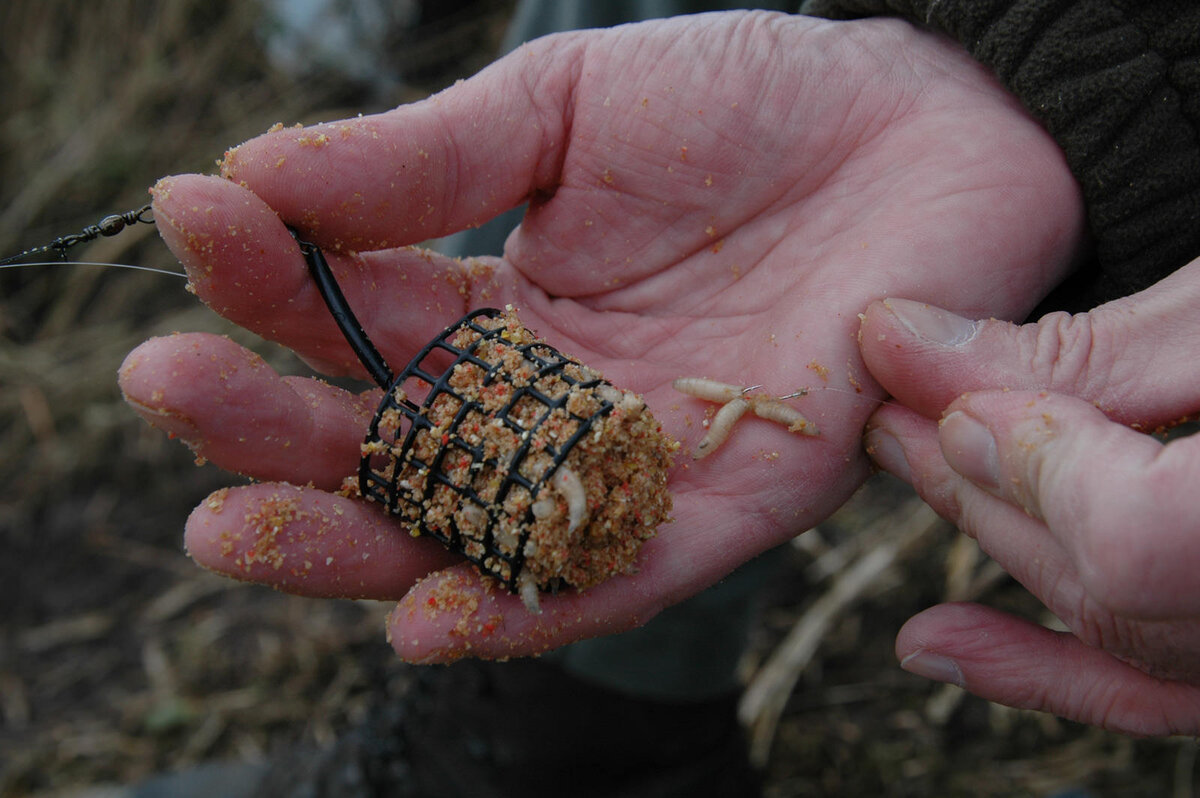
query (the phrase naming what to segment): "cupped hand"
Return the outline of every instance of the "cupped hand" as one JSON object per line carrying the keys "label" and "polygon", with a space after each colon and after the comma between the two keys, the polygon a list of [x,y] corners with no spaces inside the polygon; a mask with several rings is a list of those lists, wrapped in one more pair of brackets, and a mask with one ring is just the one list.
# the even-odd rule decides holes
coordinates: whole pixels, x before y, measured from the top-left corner
{"label": "cupped hand", "polygon": [[1200,437],[1181,437],[1165,443],[1146,433],[1200,412],[1200,371],[1193,356],[1200,334],[1194,310],[1200,298],[1200,260],[1147,290],[1079,315],[1054,314],[1020,327],[994,320],[975,322],[921,303],[893,299],[871,305],[862,326],[862,348],[871,372],[906,406],[885,406],[872,418],[867,446],[881,466],[911,482],[933,507],[955,523],[1035,595],[1071,630],[1058,633],[979,605],[938,605],[913,618],[900,632],[896,651],[909,670],[963,686],[982,697],[1017,707],[1040,709],[1108,728],[1140,734],[1200,733],[1200,471]]}
{"label": "cupped hand", "polygon": [[[800,437],[764,420],[747,417],[718,452],[696,463],[683,455],[672,473],[673,519],[642,549],[638,574],[543,599],[539,617],[459,564],[428,540],[413,540],[374,507],[328,493],[354,470],[373,395],[355,396],[312,381],[279,377],[227,340],[188,336],[150,341],[130,355],[121,382],[134,408],[224,468],[270,482],[229,491],[196,508],[186,538],[195,559],[222,572],[308,594],[402,599],[388,626],[398,653],[413,660],[525,654],[638,624],[834,511],[868,472],[860,430],[881,392],[863,368],[854,339],[859,311],[873,298],[906,293],[971,314],[1022,315],[1065,273],[1081,234],[1079,194],[1054,143],[993,79],[953,44],[896,22],[826,23],[798,16],[730,12],[553,36],[527,44],[475,77],[422,102],[381,114],[310,127],[277,129],[228,153],[219,177],[166,178],[154,191],[156,220],[200,297],[225,317],[289,347],[330,375],[362,372],[325,311],[285,223],[325,248],[352,308],[394,369],[468,308],[513,304],[533,331],[644,398],[668,431],[693,449],[710,406],[671,390],[674,377],[702,376],[782,395],[809,388],[794,405],[819,427],[819,437]],[[411,246],[482,222],[527,200],[529,210],[500,257],[457,262]]]}

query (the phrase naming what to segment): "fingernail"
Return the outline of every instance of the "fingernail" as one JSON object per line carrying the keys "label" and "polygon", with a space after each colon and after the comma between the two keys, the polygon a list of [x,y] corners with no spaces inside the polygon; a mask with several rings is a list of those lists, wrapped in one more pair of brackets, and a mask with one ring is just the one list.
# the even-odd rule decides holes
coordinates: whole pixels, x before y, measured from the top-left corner
{"label": "fingernail", "polygon": [[965,343],[975,336],[977,329],[976,322],[924,303],[902,299],[888,299],[883,303],[902,325],[919,338],[945,346],[956,346]]}
{"label": "fingernail", "polygon": [[409,664],[434,664],[426,659],[431,655],[427,653],[417,655],[420,645],[419,639],[410,638],[404,634],[405,624],[411,624],[416,614],[416,603],[411,593],[399,601],[388,614],[385,623],[386,640],[392,647],[401,660]]}
{"label": "fingernail", "polygon": [[940,442],[942,453],[949,465],[962,476],[982,487],[996,489],[1000,483],[1000,470],[996,440],[988,428],[965,412],[954,410],[940,421]]}
{"label": "fingernail", "polygon": [[902,446],[894,436],[882,427],[875,427],[868,430],[865,436],[864,443],[866,451],[873,461],[883,470],[911,484],[911,469]]}
{"label": "fingernail", "polygon": [[179,439],[190,446],[200,441],[202,437],[199,429],[190,419],[180,413],[160,408],[151,407],[127,395],[126,400],[140,417],[151,426],[163,432],[173,439]]}
{"label": "fingernail", "polygon": [[962,687],[966,686],[963,673],[955,661],[949,658],[920,649],[901,659],[900,665],[903,670],[934,681],[949,683]]}

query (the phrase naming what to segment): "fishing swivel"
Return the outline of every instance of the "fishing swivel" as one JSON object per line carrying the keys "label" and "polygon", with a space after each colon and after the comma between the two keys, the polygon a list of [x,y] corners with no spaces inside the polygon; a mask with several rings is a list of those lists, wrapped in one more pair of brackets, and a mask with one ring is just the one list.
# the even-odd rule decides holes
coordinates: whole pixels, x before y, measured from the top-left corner
{"label": "fishing swivel", "polygon": [[79,233],[60,237],[47,244],[27,250],[17,255],[0,259],[0,266],[16,263],[26,258],[43,253],[56,252],[63,261],[67,260],[66,251],[75,246],[103,237],[115,236],[127,227],[138,223],[153,224],[154,220],[151,204],[147,204],[140,208],[107,216],[102,219],[96,224],[87,226]]}

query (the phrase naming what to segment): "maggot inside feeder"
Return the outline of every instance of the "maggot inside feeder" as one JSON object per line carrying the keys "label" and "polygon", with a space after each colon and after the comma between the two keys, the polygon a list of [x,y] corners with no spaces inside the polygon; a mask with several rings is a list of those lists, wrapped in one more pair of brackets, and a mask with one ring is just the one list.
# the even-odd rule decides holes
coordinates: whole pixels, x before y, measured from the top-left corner
{"label": "maggot inside feeder", "polygon": [[427,344],[398,376],[393,375],[352,314],[319,248],[296,238],[328,307],[360,360],[385,393],[362,447],[356,490],[408,524],[411,534],[432,536],[519,595],[536,612],[538,591],[590,587],[614,575],[631,571],[642,543],[666,520],[672,506],[666,476],[677,444],[663,432],[640,398],[613,386],[597,372],[554,349],[523,326],[511,310],[482,309],[467,315]]}

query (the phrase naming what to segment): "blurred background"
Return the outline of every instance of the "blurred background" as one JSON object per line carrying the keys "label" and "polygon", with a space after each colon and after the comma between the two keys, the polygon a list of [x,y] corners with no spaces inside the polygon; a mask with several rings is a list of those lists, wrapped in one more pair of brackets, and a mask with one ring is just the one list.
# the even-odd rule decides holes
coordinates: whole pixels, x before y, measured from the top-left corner
{"label": "blurred background", "polygon": [[[186,329],[229,333],[287,373],[307,373],[289,353],[233,328],[198,304],[176,277],[83,265],[0,269],[0,796],[100,796],[100,789],[208,761],[254,761],[299,744],[329,745],[375,702],[404,691],[414,670],[395,661],[383,638],[384,604],[295,598],[216,577],[193,566],[181,549],[186,514],[212,490],[237,482],[142,424],[122,403],[114,375],[125,353],[148,336]],[[351,2],[5,0],[0,12],[0,256],[20,252],[147,202],[147,188],[162,174],[213,170],[224,149],[274,125],[324,121],[408,103],[478,70],[496,55],[514,0]],[[744,671],[749,688],[743,704],[756,759],[765,767],[768,795],[997,795],[1192,796],[1197,787],[1194,740],[1132,740],[1034,714],[1004,709],[900,672],[892,652],[893,634],[910,614],[940,600],[981,600],[1053,625],[1025,592],[897,484],[877,478],[841,513],[789,546],[787,571],[773,586]],[[148,224],[71,251],[72,259],[179,268]]]}

